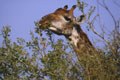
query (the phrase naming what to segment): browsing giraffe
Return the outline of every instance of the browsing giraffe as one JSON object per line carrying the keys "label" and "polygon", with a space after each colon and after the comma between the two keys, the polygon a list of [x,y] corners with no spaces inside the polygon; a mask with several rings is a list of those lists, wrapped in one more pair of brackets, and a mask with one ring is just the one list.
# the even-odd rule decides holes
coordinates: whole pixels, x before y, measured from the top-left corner
{"label": "browsing giraffe", "polygon": [[56,34],[60,35],[64,35],[69,41],[73,47],[73,48],[77,54],[77,55],[81,56],[80,55],[84,53],[87,54],[85,53],[89,54],[91,50],[92,49],[94,48],[92,44],[87,36],[85,32],[84,33],[80,26],[81,21],[82,22],[85,17],[84,15],[81,15],[79,20],[75,19],[77,18],[73,15],[73,13],[76,7],[76,4],[75,6],[74,4],[70,10],[67,10],[68,6],[66,6],[68,5],[64,6],[64,8],[59,8],[52,13],[49,14],[43,17],[42,18],[39,22],[39,28],[45,30],[43,29],[47,29],[55,33]]}

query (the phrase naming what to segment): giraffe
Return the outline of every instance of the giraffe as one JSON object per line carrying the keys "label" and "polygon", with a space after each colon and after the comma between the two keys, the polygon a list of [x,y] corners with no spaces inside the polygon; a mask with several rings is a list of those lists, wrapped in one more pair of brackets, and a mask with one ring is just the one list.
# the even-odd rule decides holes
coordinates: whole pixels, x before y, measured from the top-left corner
{"label": "giraffe", "polygon": [[85,15],[81,15],[79,20],[77,20],[75,16],[74,17],[73,13],[76,7],[74,4],[70,10],[67,10],[68,7],[66,6],[63,7],[65,8],[59,8],[54,12],[47,15],[43,17],[42,18],[38,23],[39,23],[39,28],[41,28],[41,30],[44,26],[44,29],[47,29],[55,33],[56,34],[60,35],[64,35],[73,47],[74,50],[79,57],[82,54],[87,54],[91,53],[91,52],[94,48],[86,33],[81,29],[80,23],[83,22],[83,21],[85,17]]}

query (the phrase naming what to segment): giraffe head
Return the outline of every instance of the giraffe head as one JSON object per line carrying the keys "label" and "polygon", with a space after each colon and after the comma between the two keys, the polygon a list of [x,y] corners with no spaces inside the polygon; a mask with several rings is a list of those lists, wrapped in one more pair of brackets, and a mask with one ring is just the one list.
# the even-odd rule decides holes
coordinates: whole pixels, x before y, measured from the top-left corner
{"label": "giraffe head", "polygon": [[71,23],[72,23],[73,19],[74,18],[76,18],[72,16],[74,16],[73,13],[74,9],[75,11],[76,6],[75,5],[73,6],[72,7],[70,10],[67,10],[68,6],[66,4],[63,8],[59,8],[52,13],[47,15],[43,17],[42,18],[39,22],[39,28],[45,30],[43,29],[48,29],[54,32],[60,33],[63,34],[65,33],[68,34],[66,33],[70,34],[70,30],[72,30],[72,26],[73,27]]}

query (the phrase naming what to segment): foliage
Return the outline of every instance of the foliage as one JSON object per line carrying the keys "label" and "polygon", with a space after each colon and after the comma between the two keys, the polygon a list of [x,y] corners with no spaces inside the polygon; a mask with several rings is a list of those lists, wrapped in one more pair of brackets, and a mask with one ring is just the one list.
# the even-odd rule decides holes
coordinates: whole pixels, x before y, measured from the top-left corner
{"label": "foliage", "polygon": [[[40,79],[45,80],[43,79],[58,80],[97,80],[109,80],[120,79],[119,74],[120,76],[120,71],[119,66],[120,60],[119,56],[114,56],[113,55],[112,51],[110,50],[106,53],[102,51],[98,52],[100,53],[98,54],[94,52],[95,54],[91,56],[92,55],[86,54],[87,55],[82,55],[79,61],[74,57],[74,53],[72,51],[68,52],[65,50],[69,48],[67,44],[63,44],[63,40],[59,40],[55,43],[53,43],[49,41],[43,41],[46,39],[42,39],[44,40],[40,42],[40,38],[43,38],[39,36],[34,37],[36,36],[31,32],[32,40],[27,42],[23,39],[22,38],[18,38],[16,42],[12,42],[10,39],[10,31],[11,31],[9,27],[3,27],[2,33],[3,39],[2,46],[0,49],[0,78],[6,80],[36,80]],[[51,46],[51,49],[47,51],[47,46]],[[117,53],[118,55],[120,54],[118,51]],[[115,42],[113,41],[112,41],[113,43]]]}

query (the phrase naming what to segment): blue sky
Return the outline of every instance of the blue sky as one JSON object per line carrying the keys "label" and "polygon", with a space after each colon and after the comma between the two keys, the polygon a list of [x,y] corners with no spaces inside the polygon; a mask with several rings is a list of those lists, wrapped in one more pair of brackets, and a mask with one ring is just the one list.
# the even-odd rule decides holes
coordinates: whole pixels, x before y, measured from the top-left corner
{"label": "blue sky", "polygon": [[64,1],[60,0],[61,1],[57,0],[0,0],[0,28],[1,30],[2,26],[10,25],[12,30],[12,34],[11,34],[13,39],[17,38],[15,37],[20,37],[28,39],[30,30],[34,31],[33,30],[35,26],[34,25],[34,21],[40,20],[41,17],[49,13],[53,12],[56,8],[64,6],[65,4],[69,4],[70,6],[76,3],[75,1],[69,0],[62,0]]}
{"label": "blue sky", "polygon": [[[17,37],[21,37],[27,40],[31,39],[30,38],[30,31],[34,31],[35,26],[34,25],[34,21],[40,20],[41,17],[52,12],[56,9],[60,7],[62,7],[67,4],[70,7],[75,4],[76,4],[76,0],[0,0],[0,29],[1,31],[2,27],[7,25],[11,26],[12,31],[11,36],[11,37],[14,41]],[[107,27],[106,28],[111,30],[112,26],[110,25],[113,25],[112,21],[110,17],[105,10],[101,8],[100,11],[100,12],[102,15],[103,21],[101,22],[106,24],[105,25],[109,26]],[[120,9],[119,9],[120,7],[117,7],[117,6],[113,4],[111,0],[108,1],[110,2],[107,2],[107,4],[117,17],[115,18],[120,18],[119,13],[120,15]],[[96,0],[86,0],[86,2],[90,5],[96,5]],[[78,13],[80,13],[78,9],[77,10],[76,8],[75,13],[76,16],[81,15]],[[89,37],[95,38],[94,37],[94,36],[90,33]],[[87,32],[85,33],[89,34],[89,32]],[[118,4],[120,1],[117,1]],[[99,28],[95,28],[98,29],[99,32]],[[87,31],[86,29],[85,31]],[[0,40],[1,42],[1,38]]]}

